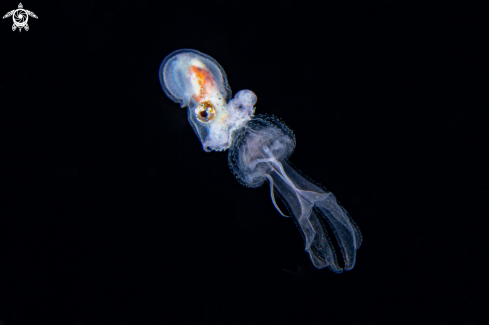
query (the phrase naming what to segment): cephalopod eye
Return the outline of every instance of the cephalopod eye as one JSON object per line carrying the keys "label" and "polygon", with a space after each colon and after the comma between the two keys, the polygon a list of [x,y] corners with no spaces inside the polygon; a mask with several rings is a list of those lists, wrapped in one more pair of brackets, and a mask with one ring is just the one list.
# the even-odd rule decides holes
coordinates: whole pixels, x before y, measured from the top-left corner
{"label": "cephalopod eye", "polygon": [[200,103],[199,103],[197,107],[195,109],[195,113],[198,120],[200,122],[205,124],[210,122],[215,119],[216,114],[216,110],[213,104],[209,101],[204,101]]}

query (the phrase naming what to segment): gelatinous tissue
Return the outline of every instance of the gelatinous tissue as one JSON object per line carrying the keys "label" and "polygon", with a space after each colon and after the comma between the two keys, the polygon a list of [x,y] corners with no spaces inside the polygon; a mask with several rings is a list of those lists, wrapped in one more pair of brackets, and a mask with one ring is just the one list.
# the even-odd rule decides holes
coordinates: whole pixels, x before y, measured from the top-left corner
{"label": "gelatinous tissue", "polygon": [[267,180],[270,185],[271,197],[274,205],[281,215],[285,216],[276,203],[274,193],[278,193],[301,230],[305,243],[305,249],[315,267],[321,269],[327,267],[338,274],[344,270],[338,263],[335,252],[324,222],[328,224],[342,253],[345,270],[350,270],[355,266],[356,251],[360,246],[362,238],[359,230],[344,208],[339,205],[334,195],[323,187],[314,183],[292,166],[288,160],[295,147],[295,138],[291,130],[281,121],[274,116],[254,115],[257,96],[251,90],[240,90],[233,98],[224,69],[211,57],[196,50],[184,49],[169,54],[162,62],[159,73],[160,81],[164,91],[169,98],[183,107],[187,107],[188,119],[206,152],[229,150],[228,158],[230,168],[240,183],[248,187],[259,187]]}

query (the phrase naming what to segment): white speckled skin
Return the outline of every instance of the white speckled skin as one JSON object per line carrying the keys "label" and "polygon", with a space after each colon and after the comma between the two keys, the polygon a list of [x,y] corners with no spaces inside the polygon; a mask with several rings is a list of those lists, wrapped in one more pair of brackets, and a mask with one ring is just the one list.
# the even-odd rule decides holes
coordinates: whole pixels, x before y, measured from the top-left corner
{"label": "white speckled skin", "polygon": [[[173,52],[165,58],[160,67],[160,80],[165,93],[175,102],[180,103],[182,107],[187,107],[189,120],[200,140],[205,151],[220,151],[228,149],[232,144],[232,133],[246,121],[250,120],[254,113],[256,100],[256,96],[251,90],[242,90],[231,100],[231,90],[228,84],[225,72],[219,64],[212,58],[195,50],[186,49]],[[209,102],[216,109],[215,119],[207,123],[202,123],[198,118],[196,109],[202,102]]]}

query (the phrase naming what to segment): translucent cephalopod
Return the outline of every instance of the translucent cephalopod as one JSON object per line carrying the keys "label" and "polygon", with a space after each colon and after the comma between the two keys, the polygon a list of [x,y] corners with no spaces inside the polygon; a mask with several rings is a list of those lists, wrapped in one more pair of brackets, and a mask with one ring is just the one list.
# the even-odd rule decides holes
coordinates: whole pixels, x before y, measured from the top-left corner
{"label": "translucent cephalopod", "polygon": [[281,215],[285,216],[277,205],[274,196],[274,190],[278,192],[301,230],[305,241],[305,249],[308,253],[313,264],[319,269],[328,267],[335,272],[340,273],[344,270],[338,264],[335,252],[323,222],[326,220],[332,230],[343,255],[345,270],[350,270],[355,266],[356,251],[360,246],[362,238],[359,230],[344,208],[338,204],[334,195],[325,189],[313,183],[292,166],[287,160],[295,149],[295,138],[292,132],[283,122],[272,116],[254,115],[257,96],[250,90],[241,90],[231,99],[232,93],[223,68],[211,57],[193,49],[182,49],[169,54],[163,61],[160,67],[159,75],[162,88],[169,98],[183,107],[187,107],[189,121],[206,152],[229,150],[228,158],[230,168],[240,183],[248,187],[256,188],[269,180],[272,202]]}

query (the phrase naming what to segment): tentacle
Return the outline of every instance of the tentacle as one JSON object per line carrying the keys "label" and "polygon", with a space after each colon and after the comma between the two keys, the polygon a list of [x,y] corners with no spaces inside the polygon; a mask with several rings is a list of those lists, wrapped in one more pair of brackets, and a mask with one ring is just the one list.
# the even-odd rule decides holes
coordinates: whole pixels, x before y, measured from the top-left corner
{"label": "tentacle", "polygon": [[[281,195],[290,209],[301,229],[305,238],[305,249],[309,254],[312,261],[317,268],[328,267],[335,272],[341,272],[342,268],[338,264],[333,246],[328,236],[327,232],[313,208],[317,208],[325,219],[329,223],[340,248],[345,263],[344,270],[351,270],[355,264],[356,251],[361,245],[361,235],[357,227],[349,217],[345,209],[339,206],[333,194],[326,192],[303,177],[298,173],[285,161],[277,161],[267,146],[263,146],[263,152],[268,155],[267,162],[272,165],[272,172],[269,180]],[[275,202],[276,209],[282,214]]]}

